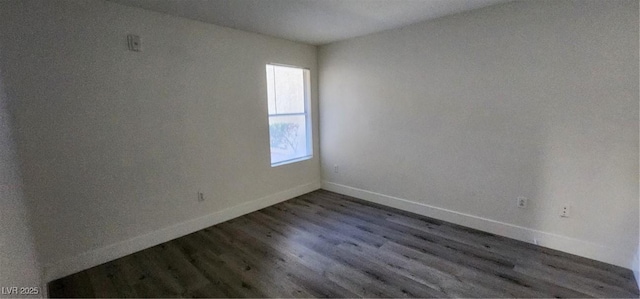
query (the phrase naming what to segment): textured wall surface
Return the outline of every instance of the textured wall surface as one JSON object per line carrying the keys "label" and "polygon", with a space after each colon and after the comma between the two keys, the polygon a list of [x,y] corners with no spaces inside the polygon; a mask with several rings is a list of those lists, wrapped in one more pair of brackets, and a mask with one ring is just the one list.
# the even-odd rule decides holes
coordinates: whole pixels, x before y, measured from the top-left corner
{"label": "textured wall surface", "polygon": [[[322,170],[325,181],[399,198],[481,218],[544,232],[591,244],[602,255],[609,251],[618,264],[630,267],[638,242],[638,1],[517,1],[324,46],[319,49]],[[517,209],[516,200],[520,195],[529,198],[528,209]],[[571,218],[558,217],[562,204],[571,206]],[[337,163],[340,173],[333,171]]]}
{"label": "textured wall surface", "polygon": [[[12,111],[16,121],[16,137],[24,178],[24,193],[34,214],[33,223],[39,254],[45,266],[150,233],[187,221],[302,185],[320,182],[317,134],[317,63],[315,47],[156,13],[103,1],[0,1],[0,48],[7,92],[13,99]],[[310,160],[274,168],[270,166],[265,67],[266,63],[279,63],[309,68],[311,72],[316,155]],[[138,34],[142,41],[142,52],[127,51],[127,34]],[[204,192],[205,201],[197,202],[197,191]]]}

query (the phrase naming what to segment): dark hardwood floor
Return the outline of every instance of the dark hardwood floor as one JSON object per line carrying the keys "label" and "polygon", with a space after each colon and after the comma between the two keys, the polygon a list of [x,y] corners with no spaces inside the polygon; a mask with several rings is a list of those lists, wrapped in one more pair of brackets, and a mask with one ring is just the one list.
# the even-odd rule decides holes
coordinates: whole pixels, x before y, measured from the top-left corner
{"label": "dark hardwood floor", "polygon": [[49,283],[49,296],[54,297],[636,297],[639,293],[631,271],[626,269],[390,208],[323,190],[319,190],[84,271]]}

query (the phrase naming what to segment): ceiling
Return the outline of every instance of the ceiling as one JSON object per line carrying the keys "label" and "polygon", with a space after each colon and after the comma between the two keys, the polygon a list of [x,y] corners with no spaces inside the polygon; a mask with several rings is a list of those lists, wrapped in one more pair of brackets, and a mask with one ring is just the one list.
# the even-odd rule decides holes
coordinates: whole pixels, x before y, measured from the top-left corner
{"label": "ceiling", "polygon": [[319,45],[390,29],[402,27],[410,24],[495,4],[507,2],[512,0],[109,0],[109,1],[218,25],[282,38],[315,45]]}

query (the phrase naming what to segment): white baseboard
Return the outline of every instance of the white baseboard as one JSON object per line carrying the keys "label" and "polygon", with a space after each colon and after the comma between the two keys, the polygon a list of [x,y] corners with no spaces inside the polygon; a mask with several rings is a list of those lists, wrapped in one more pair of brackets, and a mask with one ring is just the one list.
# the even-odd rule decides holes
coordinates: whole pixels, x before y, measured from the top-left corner
{"label": "white baseboard", "polygon": [[350,196],[406,211],[468,227],[533,244],[537,239],[537,245],[581,256],[626,268],[632,267],[631,260],[633,253],[623,252],[619,249],[565,236],[537,230],[463,213],[437,207],[400,198],[330,182],[323,181],[322,189]]}
{"label": "white baseboard", "polygon": [[320,189],[320,182],[315,182],[302,185],[251,201],[203,216],[180,223],[117,243],[83,253],[73,257],[45,265],[44,270],[45,283],[101,264],[136,252],[174,239],[197,231],[205,228],[267,207],[292,198]]}

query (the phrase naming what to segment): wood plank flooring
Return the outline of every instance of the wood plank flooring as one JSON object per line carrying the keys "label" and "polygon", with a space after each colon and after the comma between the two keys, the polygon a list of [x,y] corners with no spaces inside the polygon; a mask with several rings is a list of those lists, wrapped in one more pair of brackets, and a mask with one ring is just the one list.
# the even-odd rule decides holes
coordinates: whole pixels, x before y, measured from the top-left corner
{"label": "wood plank flooring", "polygon": [[322,190],[319,190],[226,222],[49,283],[49,296],[54,297],[608,297],[639,297],[638,289],[630,270],[463,227]]}

